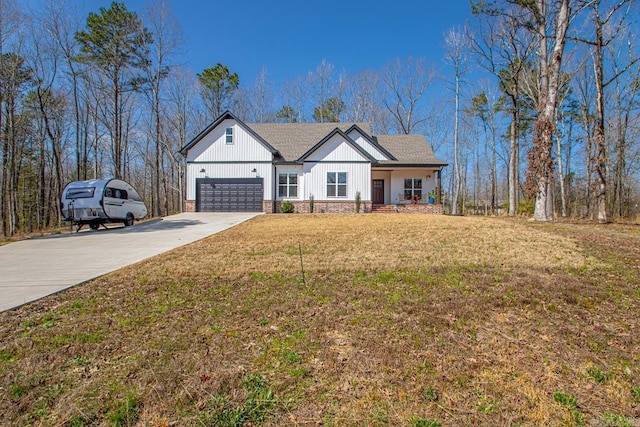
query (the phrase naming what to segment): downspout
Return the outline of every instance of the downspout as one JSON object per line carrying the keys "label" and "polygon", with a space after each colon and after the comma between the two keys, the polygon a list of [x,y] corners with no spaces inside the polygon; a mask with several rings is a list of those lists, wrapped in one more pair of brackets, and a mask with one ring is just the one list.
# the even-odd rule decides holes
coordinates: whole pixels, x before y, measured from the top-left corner
{"label": "downspout", "polygon": [[441,182],[441,176],[443,167],[441,165],[440,170],[436,171],[437,175],[437,181],[436,185],[437,189],[436,194],[436,204],[441,204],[442,193]]}
{"label": "downspout", "polygon": [[276,205],[277,183],[276,179],[277,179],[276,167],[275,162],[272,157],[272,189],[272,198],[271,209],[271,213],[276,213],[275,207]]}

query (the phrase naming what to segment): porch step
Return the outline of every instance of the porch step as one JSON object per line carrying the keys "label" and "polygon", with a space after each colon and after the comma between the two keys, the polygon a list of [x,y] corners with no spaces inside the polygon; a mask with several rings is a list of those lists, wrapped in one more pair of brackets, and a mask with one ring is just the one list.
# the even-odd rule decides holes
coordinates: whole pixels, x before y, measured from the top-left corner
{"label": "porch step", "polygon": [[371,212],[374,213],[397,213],[394,209],[394,205],[374,204],[373,204],[371,208]]}

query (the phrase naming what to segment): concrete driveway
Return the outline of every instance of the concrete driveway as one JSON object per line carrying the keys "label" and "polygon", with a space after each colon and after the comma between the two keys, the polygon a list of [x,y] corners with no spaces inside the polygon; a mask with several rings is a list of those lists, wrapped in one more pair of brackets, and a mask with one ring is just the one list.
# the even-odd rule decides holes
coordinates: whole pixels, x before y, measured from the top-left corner
{"label": "concrete driveway", "polygon": [[183,213],[136,224],[131,227],[112,228],[95,231],[84,230],[77,233],[70,233],[21,241],[0,247],[0,311],[11,309],[75,285],[95,278],[118,269],[164,252],[196,241],[236,225],[258,215],[253,213]]}

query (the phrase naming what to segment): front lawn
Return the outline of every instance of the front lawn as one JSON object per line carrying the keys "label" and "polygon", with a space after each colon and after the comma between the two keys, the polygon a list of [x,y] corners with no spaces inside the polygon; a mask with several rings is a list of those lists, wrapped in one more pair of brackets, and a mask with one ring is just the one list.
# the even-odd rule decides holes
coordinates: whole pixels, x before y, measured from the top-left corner
{"label": "front lawn", "polygon": [[634,425],[640,422],[640,229],[637,225],[541,224],[505,219],[389,214],[391,215],[265,215],[207,239],[167,253],[10,312],[0,313],[0,425],[224,425],[431,426],[488,425]]}

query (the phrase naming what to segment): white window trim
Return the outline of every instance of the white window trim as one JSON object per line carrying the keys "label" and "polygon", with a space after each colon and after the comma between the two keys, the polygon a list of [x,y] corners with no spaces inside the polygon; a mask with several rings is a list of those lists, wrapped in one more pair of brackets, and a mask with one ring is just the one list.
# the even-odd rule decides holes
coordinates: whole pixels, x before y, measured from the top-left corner
{"label": "white window trim", "polygon": [[[278,175],[278,198],[282,200],[291,199],[295,199],[293,200],[299,199],[300,177],[297,173],[292,173],[280,172]],[[287,178],[287,184],[280,184],[280,176],[284,174]],[[280,187],[286,186],[286,195],[281,197],[280,193]],[[297,195],[292,197],[290,194],[291,186],[295,186]],[[291,185],[290,178],[291,176],[296,176],[296,183]]]}
{"label": "white window trim", "polygon": [[[234,128],[232,127],[227,127],[225,130],[225,143],[229,145],[235,144],[234,143]],[[229,141],[229,136],[231,137],[231,141]],[[228,132],[231,131],[230,133]]]}
{"label": "white window trim", "polygon": [[[421,194],[420,199],[424,198],[425,193],[424,191],[424,187],[425,181],[421,178],[404,178],[407,179],[411,179],[412,184],[411,188],[405,186],[404,181],[403,179],[403,198],[406,197],[405,192],[410,189],[412,197],[415,195],[416,190],[419,190]],[[419,188],[415,187],[415,181],[420,179],[421,183],[421,187]]]}
{"label": "white window trim", "polygon": [[[327,198],[336,199],[346,199],[348,196],[348,172],[335,172],[331,171],[327,173],[327,180],[325,190],[327,193]],[[336,183],[331,183],[332,186],[335,186],[335,195],[331,197],[328,193],[328,188],[330,184],[328,181],[328,174],[335,174]],[[345,183],[343,184],[339,183],[338,175],[343,173],[345,174]],[[340,186],[345,186],[345,196],[340,196],[338,190]]]}

